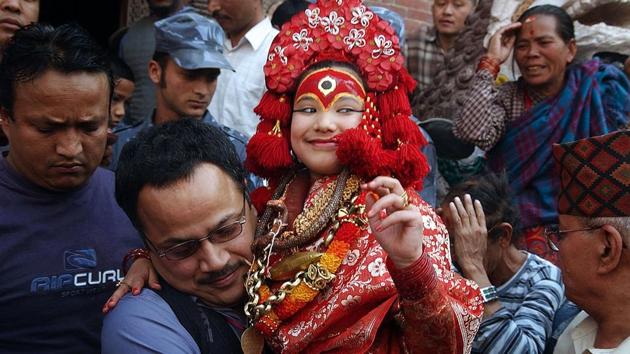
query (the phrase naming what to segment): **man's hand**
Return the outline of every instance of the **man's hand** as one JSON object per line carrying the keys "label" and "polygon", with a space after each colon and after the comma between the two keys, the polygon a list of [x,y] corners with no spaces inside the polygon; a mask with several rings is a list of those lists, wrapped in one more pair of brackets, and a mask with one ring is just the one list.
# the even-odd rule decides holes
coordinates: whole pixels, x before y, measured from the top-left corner
{"label": "man's hand", "polygon": [[368,183],[362,185],[362,189],[370,191],[366,199],[369,223],[373,234],[382,247],[387,253],[394,264],[399,269],[403,269],[417,261],[423,253],[423,219],[417,207],[409,204],[408,199],[404,197],[406,192],[396,178],[380,176]]}
{"label": "man's hand", "polygon": [[454,240],[454,249],[457,262],[466,276],[469,277],[471,272],[481,272],[485,273],[485,267],[484,262],[487,249],[487,234],[485,216],[481,203],[477,200],[473,202],[470,195],[466,194],[463,201],[458,197],[448,204],[452,223],[452,234],[450,235]]}

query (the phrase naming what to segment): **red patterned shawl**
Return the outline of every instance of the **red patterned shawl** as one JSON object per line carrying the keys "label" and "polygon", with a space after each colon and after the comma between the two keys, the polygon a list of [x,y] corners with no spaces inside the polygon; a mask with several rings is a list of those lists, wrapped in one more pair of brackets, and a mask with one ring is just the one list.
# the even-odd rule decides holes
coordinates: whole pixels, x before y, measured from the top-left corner
{"label": "red patterned shawl", "polygon": [[[419,207],[424,217],[424,256],[415,264],[402,270],[396,270],[392,263],[387,262],[387,255],[368,229],[351,249],[336,274],[336,278],[306,307],[282,324],[275,337],[267,341],[277,353],[312,353],[327,352],[350,353],[397,353],[402,352],[425,353],[469,353],[482,316],[483,310],[478,286],[451,271],[451,266],[448,233],[441,219],[434,213],[433,209],[410,190],[411,202]],[[311,192],[305,204],[309,204],[315,193]],[[313,249],[317,243],[306,248]],[[331,183],[334,178],[322,183]]]}

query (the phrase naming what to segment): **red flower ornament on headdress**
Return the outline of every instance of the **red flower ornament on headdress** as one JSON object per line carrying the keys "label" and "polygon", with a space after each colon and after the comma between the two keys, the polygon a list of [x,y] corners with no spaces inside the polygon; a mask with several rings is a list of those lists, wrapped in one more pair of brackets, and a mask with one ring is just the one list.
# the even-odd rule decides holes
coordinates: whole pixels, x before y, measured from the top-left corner
{"label": "red flower ornament on headdress", "polygon": [[400,52],[399,41],[388,22],[380,18],[359,0],[320,0],[303,12],[296,15],[282,27],[272,44],[264,70],[268,90],[255,110],[262,120],[247,147],[247,167],[253,172],[263,177],[276,178],[295,166],[290,156],[290,145],[291,103],[300,75],[315,63],[325,61],[347,62],[356,66],[367,84],[368,96],[365,113],[359,127],[347,130],[338,136],[337,154],[341,163],[363,178],[370,179],[380,175],[392,175],[398,178],[405,187],[421,188],[422,179],[429,169],[420,149],[426,142],[419,130],[408,117],[411,113],[408,97],[415,87],[415,82],[403,66],[404,60]]}

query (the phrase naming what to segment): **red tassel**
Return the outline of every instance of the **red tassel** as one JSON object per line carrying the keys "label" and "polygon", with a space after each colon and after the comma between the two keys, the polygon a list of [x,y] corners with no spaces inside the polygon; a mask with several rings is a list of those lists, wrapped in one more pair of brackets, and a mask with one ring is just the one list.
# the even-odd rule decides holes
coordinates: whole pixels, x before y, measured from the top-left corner
{"label": "red tassel", "polygon": [[337,155],[340,163],[349,168],[351,172],[367,180],[370,180],[375,177],[381,175],[389,175],[389,166],[395,163],[390,156],[383,149],[379,139],[368,136],[365,130],[357,128],[347,130],[338,136],[338,140]]}
{"label": "red tassel", "polygon": [[378,106],[381,117],[385,119],[394,115],[400,113],[407,116],[411,115],[411,110],[408,96],[404,87],[394,86],[396,87],[392,90],[382,93],[378,95]]}
{"label": "red tassel", "polygon": [[419,192],[422,188],[423,178],[428,174],[429,168],[425,156],[421,153],[417,147],[409,144],[402,144],[394,153],[397,163],[393,167],[394,169],[393,174],[401,183],[404,188],[412,187]]}
{"label": "red tassel", "polygon": [[290,121],[292,113],[291,103],[289,102],[289,98],[284,95],[279,95],[275,94],[270,91],[266,91],[259,103],[254,109],[254,112],[260,116],[262,120],[276,121],[280,120],[283,126],[287,126]]}
{"label": "red tassel", "polygon": [[[290,154],[290,145],[288,139],[288,135],[286,131],[268,121],[261,121],[258,126],[257,133],[253,135],[246,147],[246,156],[245,167],[251,172],[261,177],[268,178],[281,175],[294,164]],[[275,131],[277,127],[280,131]]]}
{"label": "red tassel", "polygon": [[383,145],[387,148],[392,149],[396,149],[400,143],[405,143],[420,147],[424,146],[426,142],[418,126],[412,121],[410,117],[402,114],[398,114],[392,118],[385,120],[382,126],[382,131]]}
{"label": "red tassel", "polygon": [[271,199],[273,193],[271,188],[267,187],[259,187],[250,193],[250,198],[259,215],[263,215],[261,214],[265,211],[266,203]]}
{"label": "red tassel", "polygon": [[399,85],[405,88],[406,91],[408,95],[412,94],[415,89],[417,85],[417,83],[415,79],[410,75],[406,69],[402,68],[400,72],[399,73]]}

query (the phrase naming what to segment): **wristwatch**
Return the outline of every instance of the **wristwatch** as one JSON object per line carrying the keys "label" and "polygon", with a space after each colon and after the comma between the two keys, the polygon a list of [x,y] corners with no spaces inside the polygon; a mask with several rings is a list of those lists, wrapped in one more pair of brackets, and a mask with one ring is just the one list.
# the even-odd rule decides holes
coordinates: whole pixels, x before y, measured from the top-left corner
{"label": "wristwatch", "polygon": [[498,300],[498,295],[495,286],[491,285],[480,289],[484,305],[486,303],[488,303],[497,300]]}

